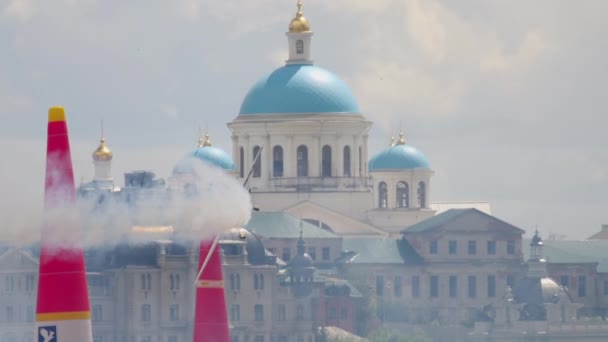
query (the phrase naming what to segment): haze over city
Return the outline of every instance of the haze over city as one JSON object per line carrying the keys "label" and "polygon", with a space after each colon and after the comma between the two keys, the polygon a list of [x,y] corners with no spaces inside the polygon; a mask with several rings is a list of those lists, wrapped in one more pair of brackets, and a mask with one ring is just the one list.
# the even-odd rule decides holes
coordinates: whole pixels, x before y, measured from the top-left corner
{"label": "haze over city", "polygon": [[[371,155],[388,145],[390,136],[403,129],[407,142],[425,152],[435,173],[433,180],[433,201],[490,201],[494,215],[530,232],[537,228],[546,236],[553,233],[583,240],[608,222],[604,210],[608,204],[608,155],[605,150],[606,106],[604,92],[608,79],[607,44],[608,26],[603,22],[608,5],[605,1],[470,2],[363,0],[304,1],[315,34],[311,55],[317,65],[331,69],[351,87],[365,117],[374,122],[369,143]],[[0,0],[0,143],[3,147],[0,187],[5,195],[0,202],[0,213],[9,217],[41,208],[44,176],[45,116],[49,105],[64,105],[68,113],[76,180],[92,178],[91,152],[97,146],[103,119],[106,139],[114,152],[113,176],[121,183],[122,173],[136,169],[151,169],[165,178],[177,161],[196,146],[198,126],[207,127],[214,145],[230,152],[230,133],[225,124],[236,117],[245,94],[258,78],[283,64],[287,56],[285,38],[286,14],[294,11],[293,1],[200,1],[190,0],[133,2]]]}

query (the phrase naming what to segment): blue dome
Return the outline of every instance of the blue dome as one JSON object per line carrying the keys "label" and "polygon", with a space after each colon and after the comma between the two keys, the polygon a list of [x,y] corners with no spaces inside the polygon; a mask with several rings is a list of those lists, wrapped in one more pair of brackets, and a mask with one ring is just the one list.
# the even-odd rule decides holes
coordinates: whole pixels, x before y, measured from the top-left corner
{"label": "blue dome", "polygon": [[217,166],[226,170],[235,170],[235,165],[232,159],[229,154],[222,150],[218,148],[211,146],[204,146],[196,149],[192,154],[195,157],[205,162],[211,163],[213,165]]}
{"label": "blue dome", "polygon": [[191,153],[184,159],[177,163],[173,170],[173,173],[183,174],[184,173],[191,173],[193,170],[192,159],[189,157],[194,157],[197,159],[220,168],[231,171],[235,169],[234,163],[229,155],[221,149],[211,146],[205,146],[203,147],[199,147]]}
{"label": "blue dome", "polygon": [[430,168],[430,164],[422,152],[412,146],[404,144],[401,144],[393,146],[387,148],[376,155],[369,161],[369,172],[388,170],[402,170],[407,169]]}
{"label": "blue dome", "polygon": [[325,113],[359,113],[359,107],[352,93],[345,83],[334,74],[322,68],[311,65],[287,65],[274,71],[257,82],[250,90],[243,102],[240,111],[240,115],[255,114]]}

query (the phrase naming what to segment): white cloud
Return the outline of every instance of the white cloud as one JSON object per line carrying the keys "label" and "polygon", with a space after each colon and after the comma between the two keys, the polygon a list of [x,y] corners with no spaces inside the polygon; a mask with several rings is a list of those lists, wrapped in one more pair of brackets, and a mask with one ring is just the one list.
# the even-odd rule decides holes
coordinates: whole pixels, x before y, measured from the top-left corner
{"label": "white cloud", "polygon": [[24,21],[30,18],[34,14],[34,9],[33,0],[9,0],[4,9],[4,14],[10,17],[14,17]]}

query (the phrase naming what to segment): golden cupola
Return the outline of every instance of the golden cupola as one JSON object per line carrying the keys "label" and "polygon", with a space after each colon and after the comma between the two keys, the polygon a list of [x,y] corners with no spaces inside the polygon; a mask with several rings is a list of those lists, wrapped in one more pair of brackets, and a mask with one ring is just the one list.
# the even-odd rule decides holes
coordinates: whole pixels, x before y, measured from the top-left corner
{"label": "golden cupola", "polygon": [[291,22],[289,26],[289,32],[294,33],[312,32],[311,31],[311,26],[308,20],[303,16],[302,9],[302,4],[301,0],[297,2],[297,6],[298,10],[295,17]]}
{"label": "golden cupola", "polygon": [[96,161],[104,161],[111,160],[113,156],[113,154],[111,150],[106,145],[104,137],[103,136],[100,140],[100,144],[99,145],[93,153],[92,156],[95,162]]}

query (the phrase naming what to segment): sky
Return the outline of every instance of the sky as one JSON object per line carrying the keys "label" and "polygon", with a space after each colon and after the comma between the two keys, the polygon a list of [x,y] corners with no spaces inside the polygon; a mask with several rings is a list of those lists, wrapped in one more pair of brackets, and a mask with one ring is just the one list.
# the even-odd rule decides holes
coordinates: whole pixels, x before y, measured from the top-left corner
{"label": "sky", "polygon": [[[490,201],[494,215],[531,233],[537,228],[542,234],[583,240],[608,222],[608,153],[606,149],[608,62],[608,25],[604,20],[608,2],[601,0],[515,0],[404,0],[304,0],[303,10],[314,31],[312,56],[316,64],[337,73],[351,87],[365,116],[374,123],[368,144],[372,155],[388,145],[390,136],[402,128],[408,143],[424,151],[435,172],[432,183],[431,201]],[[23,224],[14,218],[42,207],[47,109],[54,104],[66,107],[71,138],[76,181],[89,180],[93,174],[91,155],[99,141],[102,119],[106,141],[114,153],[113,176],[122,185],[124,172],[149,168],[165,179],[176,162],[196,146],[198,127],[208,127],[214,145],[231,152],[228,123],[237,116],[243,98],[256,80],[283,64],[287,56],[286,29],[296,10],[296,0],[217,1],[199,0],[103,0],[0,0],[0,143],[2,147],[0,216],[13,218],[8,224]]]}

